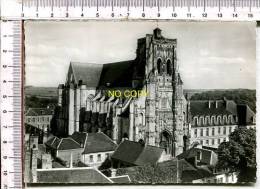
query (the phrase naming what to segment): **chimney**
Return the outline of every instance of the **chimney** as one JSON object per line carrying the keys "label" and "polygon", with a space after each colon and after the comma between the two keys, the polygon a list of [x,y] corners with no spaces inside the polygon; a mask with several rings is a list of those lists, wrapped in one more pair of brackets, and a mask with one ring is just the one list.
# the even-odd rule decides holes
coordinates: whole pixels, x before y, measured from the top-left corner
{"label": "chimney", "polygon": [[82,82],[81,78],[78,83],[78,86],[81,86],[83,82]]}
{"label": "chimney", "polygon": [[102,132],[100,127],[99,129],[98,127],[98,133]]}
{"label": "chimney", "polygon": [[194,160],[194,167],[197,167],[197,163],[198,159],[197,161],[197,155],[195,155]]}
{"label": "chimney", "polygon": [[30,145],[29,143],[30,149],[36,148],[34,149],[38,149],[39,137],[36,135],[30,135],[29,140]]}
{"label": "chimney", "polygon": [[218,101],[216,99],[216,110],[218,107]]}
{"label": "chimney", "polygon": [[111,177],[116,177],[116,169],[111,168],[110,171],[111,169]]}
{"label": "chimney", "polygon": [[73,157],[71,152],[70,157],[70,168],[73,168]]}
{"label": "chimney", "polygon": [[30,167],[31,171],[30,173],[31,177],[31,179],[30,179],[32,183],[36,183],[37,181],[37,150],[38,149],[35,148],[31,149]]}
{"label": "chimney", "polygon": [[80,145],[81,148],[84,148],[84,140],[81,140]]}
{"label": "chimney", "polygon": [[210,110],[211,106],[211,101],[209,99],[208,103],[208,107]]}
{"label": "chimney", "polygon": [[51,169],[52,167],[52,165],[51,154],[42,154],[42,169]]}

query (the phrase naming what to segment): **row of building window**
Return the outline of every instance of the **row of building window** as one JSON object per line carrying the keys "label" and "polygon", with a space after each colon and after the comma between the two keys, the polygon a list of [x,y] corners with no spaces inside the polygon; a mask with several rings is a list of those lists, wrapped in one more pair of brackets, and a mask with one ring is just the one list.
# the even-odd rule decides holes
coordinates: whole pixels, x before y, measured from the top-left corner
{"label": "row of building window", "polygon": [[193,119],[193,125],[197,126],[208,125],[212,125],[227,124],[231,124],[235,123],[236,117],[232,117],[232,115],[227,116],[227,115],[220,116],[220,115],[216,117],[216,116],[212,115],[214,116],[208,116],[204,117],[204,116],[199,117],[195,116]]}
{"label": "row of building window", "polygon": [[50,117],[39,117],[35,118],[27,118],[27,123],[43,122],[45,121],[49,122],[50,121]]}
{"label": "row of building window", "polygon": [[[89,157],[89,161],[90,163],[94,163],[94,155],[90,155]],[[101,154],[97,154],[97,162],[101,162],[102,161]],[[110,156],[108,155],[110,154],[106,153],[106,157]]]}
{"label": "row of building window", "polygon": [[226,142],[228,139],[227,138],[223,138],[223,140],[220,139],[222,138],[217,138],[219,139],[214,139],[200,140],[200,144],[203,145],[210,145],[211,146],[218,145],[222,142]]}
{"label": "row of building window", "polygon": [[[196,137],[201,136],[199,137],[203,136],[213,136],[222,134],[224,135],[231,134],[229,133],[233,132],[233,127],[231,126],[227,127],[223,126],[224,127],[219,126],[217,129],[213,128],[208,128],[194,129],[194,136]],[[204,130],[206,130],[205,133],[205,135],[204,134]],[[222,128],[224,129],[221,129]],[[199,134],[201,135],[198,135]]]}

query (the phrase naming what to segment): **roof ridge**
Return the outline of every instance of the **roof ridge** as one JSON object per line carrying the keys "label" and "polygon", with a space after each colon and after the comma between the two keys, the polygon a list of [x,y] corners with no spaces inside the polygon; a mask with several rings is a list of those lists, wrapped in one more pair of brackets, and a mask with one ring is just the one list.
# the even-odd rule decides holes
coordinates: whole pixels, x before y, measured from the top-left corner
{"label": "roof ridge", "polygon": [[116,144],[113,140],[104,133],[102,132],[97,132],[101,134],[102,134],[112,142],[115,144]]}
{"label": "roof ridge", "polygon": [[114,183],[111,179],[104,174],[99,170],[95,168],[93,169],[95,170],[101,175],[109,181],[109,182]]}
{"label": "roof ridge", "polygon": [[75,142],[80,145],[79,143],[72,138],[71,137],[68,137],[64,139],[69,139]]}
{"label": "roof ridge", "polygon": [[59,147],[61,144],[63,140],[63,139],[62,137],[57,147],[58,150],[59,148]]}
{"label": "roof ridge", "polygon": [[87,144],[88,134],[87,132],[86,135],[84,144],[84,148],[81,154],[84,154],[85,150],[86,146],[87,148],[86,142]]}
{"label": "roof ridge", "polygon": [[54,135],[54,139],[51,144],[52,146],[57,137],[55,136]]}

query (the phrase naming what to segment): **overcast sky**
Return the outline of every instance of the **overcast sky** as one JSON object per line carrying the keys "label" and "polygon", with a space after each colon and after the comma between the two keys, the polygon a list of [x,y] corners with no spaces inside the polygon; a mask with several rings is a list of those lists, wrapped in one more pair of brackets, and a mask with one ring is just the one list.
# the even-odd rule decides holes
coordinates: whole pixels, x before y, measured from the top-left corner
{"label": "overcast sky", "polygon": [[170,38],[176,38],[178,41],[177,53],[179,69],[186,89],[214,89],[245,88],[256,89],[256,66],[255,23],[251,22],[210,22],[155,22],[151,21],[147,22],[96,22],[92,21],[86,22],[43,22],[30,22],[25,23],[26,76],[26,85],[50,87],[56,87],[65,81],[70,61],[77,61],[85,63],[107,63],[134,59],[137,43],[137,39],[143,37],[148,33],[152,33],[153,29],[158,26],[162,29],[163,36]]}

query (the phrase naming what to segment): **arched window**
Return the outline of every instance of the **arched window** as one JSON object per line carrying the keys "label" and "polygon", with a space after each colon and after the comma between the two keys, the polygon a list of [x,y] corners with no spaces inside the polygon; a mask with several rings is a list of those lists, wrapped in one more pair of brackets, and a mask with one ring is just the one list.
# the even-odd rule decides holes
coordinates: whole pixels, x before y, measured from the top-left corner
{"label": "arched window", "polygon": [[203,126],[204,124],[204,117],[201,116],[199,119],[199,126]]}
{"label": "arched window", "polygon": [[161,74],[162,70],[162,62],[160,58],[157,60],[157,66],[158,74]]}
{"label": "arched window", "polygon": [[198,117],[194,117],[193,120],[193,124],[196,126],[198,126]]}
{"label": "arched window", "polygon": [[171,65],[171,61],[172,60],[168,59],[166,64],[167,68],[167,74],[171,75],[172,73]]}

